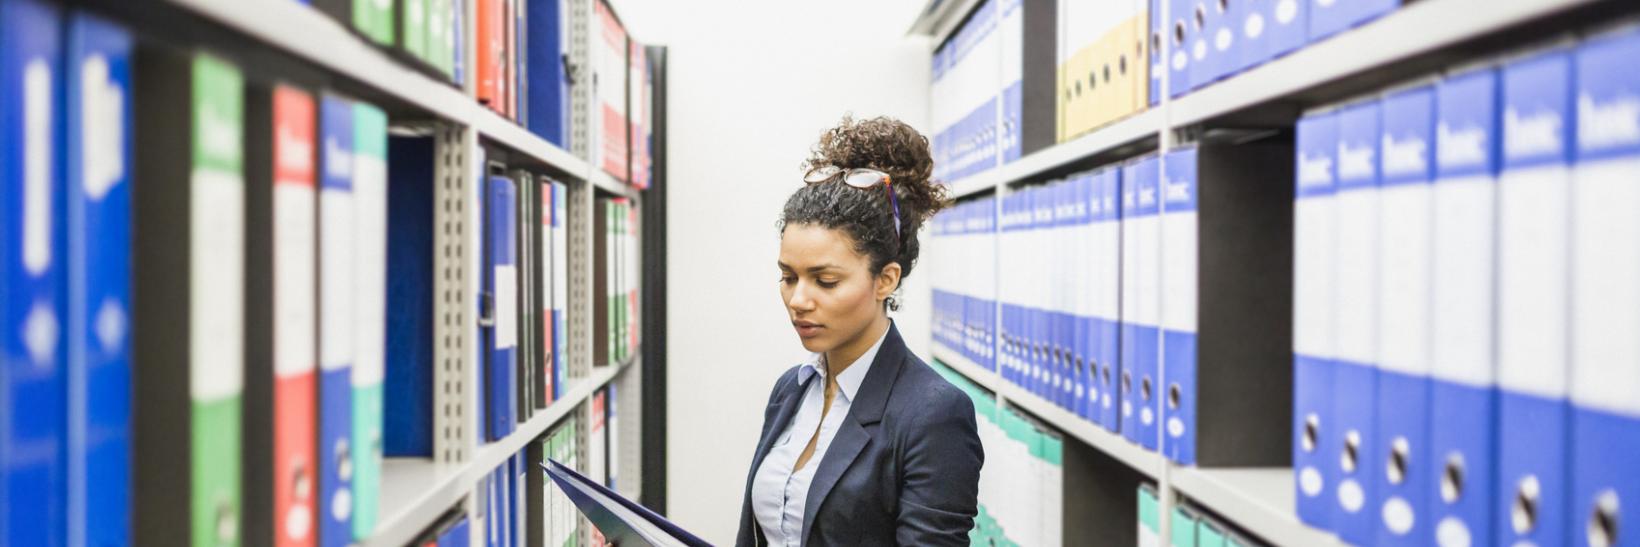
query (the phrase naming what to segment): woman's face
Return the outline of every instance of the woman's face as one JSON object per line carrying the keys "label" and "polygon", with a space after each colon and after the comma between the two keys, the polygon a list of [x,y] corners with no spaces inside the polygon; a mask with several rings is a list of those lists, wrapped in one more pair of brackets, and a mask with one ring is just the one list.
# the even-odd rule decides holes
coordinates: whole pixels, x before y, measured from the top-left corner
{"label": "woman's face", "polygon": [[[893,290],[893,283],[884,279],[888,275],[872,276],[868,257],[855,252],[847,235],[843,232],[811,224],[787,225],[782,236],[779,262],[781,295],[790,319],[805,348],[812,352],[827,352],[858,336],[883,312],[881,303]],[[897,275],[898,265],[890,264],[885,270],[892,269]]]}

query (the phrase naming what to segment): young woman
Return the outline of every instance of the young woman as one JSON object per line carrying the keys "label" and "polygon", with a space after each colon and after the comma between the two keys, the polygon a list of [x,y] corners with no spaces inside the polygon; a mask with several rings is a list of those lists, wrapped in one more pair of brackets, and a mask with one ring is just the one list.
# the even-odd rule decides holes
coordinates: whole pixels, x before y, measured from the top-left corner
{"label": "young woman", "polygon": [[914,266],[919,252],[918,229],[945,204],[944,189],[929,182],[932,166],[927,139],[902,122],[885,118],[857,121],[848,118],[824,133],[808,161],[805,185],[787,200],[781,217],[780,291],[794,329],[812,358],[786,372],[774,385],[748,479],[737,545],[966,545],[977,509],[977,490],[983,455],[971,401],[909,351],[887,313],[898,306],[893,295]]}

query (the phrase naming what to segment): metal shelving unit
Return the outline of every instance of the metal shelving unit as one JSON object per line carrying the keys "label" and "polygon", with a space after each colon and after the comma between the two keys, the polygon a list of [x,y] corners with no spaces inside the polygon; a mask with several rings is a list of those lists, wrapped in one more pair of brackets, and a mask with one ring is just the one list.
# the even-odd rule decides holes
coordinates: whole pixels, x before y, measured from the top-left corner
{"label": "metal shelving unit", "polygon": [[[1408,3],[1394,12],[1174,99],[1164,93],[1160,104],[1073,139],[1034,152],[1012,162],[948,183],[953,199],[984,195],[1005,196],[1017,184],[1042,180],[1152,152],[1167,152],[1185,138],[1195,139],[1216,129],[1289,129],[1304,109],[1343,101],[1408,81],[1491,58],[1635,14],[1634,4],[1611,0],[1424,0]],[[1344,544],[1330,532],[1312,528],[1297,519],[1294,483],[1291,468],[1198,468],[1177,465],[1008,382],[936,341],[932,344],[934,357],[996,395],[1001,402],[1017,407],[1157,482],[1160,502],[1161,544],[1169,544],[1171,510],[1182,498],[1275,545],[1308,547]],[[906,34],[929,38],[930,48],[944,40],[980,2],[976,0],[930,0]],[[1169,74],[1152,83],[1167,90]],[[1162,20],[1171,20],[1164,1]]]}
{"label": "metal shelving unit", "polygon": [[[434,222],[444,227],[434,244],[444,250],[434,265],[439,271],[440,314],[444,323],[439,366],[434,374],[438,429],[433,458],[387,458],[382,467],[380,516],[375,533],[361,545],[398,547],[414,540],[454,508],[474,509],[474,490],[491,472],[569,416],[578,415],[594,393],[611,384],[628,369],[639,369],[636,356],[620,363],[591,363],[591,281],[592,209],[598,192],[639,200],[642,192],[618,181],[580,156],[590,138],[591,101],[580,96],[570,122],[577,151],[563,149],[476,102],[469,68],[466,83],[451,83],[421,72],[312,7],[287,0],[166,0],[173,14],[196,17],[224,28],[220,35],[252,43],[246,48],[280,51],[308,66],[334,74],[344,89],[386,103],[390,112],[436,134],[438,195],[447,206],[439,208]],[[561,398],[535,413],[501,441],[482,443],[478,432],[477,324],[470,312],[477,309],[482,230],[471,229],[480,222],[479,166],[473,164],[483,147],[502,151],[509,165],[547,174],[569,186],[570,287],[567,376],[573,382]],[[585,29],[595,0],[573,0],[569,16],[578,19],[569,53],[585,68],[592,34]],[[637,457],[628,457],[622,463],[632,481],[638,480]],[[627,414],[636,432],[637,400],[622,397],[633,404]],[[471,36],[475,5],[468,3],[466,36]],[[577,95],[587,95],[590,83],[575,87]],[[473,67],[473,52],[468,48],[466,66]]]}

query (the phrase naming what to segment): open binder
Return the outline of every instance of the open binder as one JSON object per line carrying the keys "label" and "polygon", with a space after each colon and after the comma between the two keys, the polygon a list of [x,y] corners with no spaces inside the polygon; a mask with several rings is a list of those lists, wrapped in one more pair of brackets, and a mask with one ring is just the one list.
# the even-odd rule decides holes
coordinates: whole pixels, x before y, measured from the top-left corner
{"label": "open binder", "polygon": [[587,478],[573,470],[549,459],[542,464],[546,474],[575,504],[604,535],[609,542],[620,547],[648,546],[661,547],[675,546],[694,547],[707,547],[711,545],[657,514]]}

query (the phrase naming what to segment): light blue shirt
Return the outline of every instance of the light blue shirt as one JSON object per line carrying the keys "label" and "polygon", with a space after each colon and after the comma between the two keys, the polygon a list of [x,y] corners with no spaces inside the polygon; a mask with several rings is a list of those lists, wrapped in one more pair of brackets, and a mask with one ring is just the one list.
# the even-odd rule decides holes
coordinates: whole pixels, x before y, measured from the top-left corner
{"label": "light blue shirt", "polygon": [[[752,504],[755,517],[771,547],[801,546],[806,500],[810,483],[842,422],[847,417],[853,400],[887,334],[886,328],[873,345],[837,377],[838,393],[822,419],[827,369],[823,353],[814,353],[802,364],[797,373],[799,384],[804,386],[803,398],[797,411],[787,428],[779,435],[754,477],[752,492]],[[819,428],[814,452],[801,470],[792,470],[809,440]]]}

